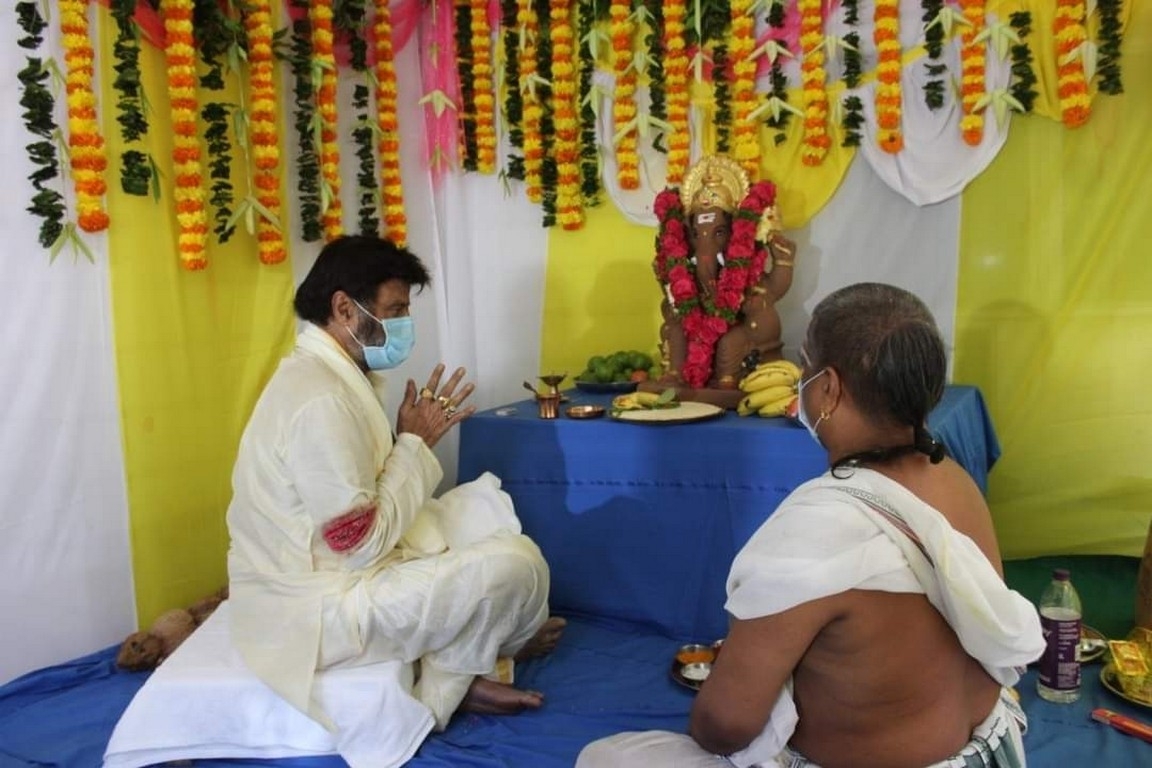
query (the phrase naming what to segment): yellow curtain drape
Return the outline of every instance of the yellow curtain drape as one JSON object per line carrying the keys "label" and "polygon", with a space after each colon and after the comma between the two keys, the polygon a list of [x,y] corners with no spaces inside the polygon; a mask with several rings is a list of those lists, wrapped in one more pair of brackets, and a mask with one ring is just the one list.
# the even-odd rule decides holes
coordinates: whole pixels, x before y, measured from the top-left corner
{"label": "yellow curtain drape", "polygon": [[1145,228],[1152,219],[1152,154],[1146,132],[1152,121],[1152,3],[1140,2],[1132,5],[1121,59],[1126,93],[1122,97],[1096,96],[1088,125],[1073,131],[1040,116],[1013,119],[1009,141],[995,161],[964,193],[956,334],[956,379],[977,384],[984,390],[1004,452],[990,479],[990,501],[1005,557],[1079,553],[1140,554],[1152,509],[1152,473],[1148,469],[1152,415],[1146,392],[1152,366],[1152,269]]}
{"label": "yellow curtain drape", "polygon": [[[113,318],[138,619],[143,627],[168,608],[183,607],[227,583],[225,512],[231,496],[230,475],[241,433],[259,392],[295,336],[291,302],[294,285],[290,261],[271,267],[259,264],[255,241],[242,227],[226,246],[210,245],[208,270],[188,273],[179,266],[172,192],[171,133],[163,52],[144,44],[140,68],[150,108],[147,146],[162,172],[160,201],[124,194],[119,185],[119,157],[124,148],[116,121],[112,46],[116,36],[116,22],[100,8],[100,103],[110,160],[108,176],[109,242]],[[237,148],[233,179],[240,198],[246,191]],[[235,102],[235,90],[213,96]]]}

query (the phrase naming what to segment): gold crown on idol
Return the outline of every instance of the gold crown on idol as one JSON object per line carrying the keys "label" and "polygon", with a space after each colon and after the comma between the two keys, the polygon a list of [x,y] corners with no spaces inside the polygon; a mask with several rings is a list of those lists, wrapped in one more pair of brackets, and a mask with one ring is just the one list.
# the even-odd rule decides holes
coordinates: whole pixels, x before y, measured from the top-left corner
{"label": "gold crown on idol", "polygon": [[680,191],[681,204],[686,212],[690,215],[704,209],[719,209],[729,214],[735,211],[748,192],[750,186],[748,176],[738,162],[724,155],[708,155],[700,159],[687,173]]}

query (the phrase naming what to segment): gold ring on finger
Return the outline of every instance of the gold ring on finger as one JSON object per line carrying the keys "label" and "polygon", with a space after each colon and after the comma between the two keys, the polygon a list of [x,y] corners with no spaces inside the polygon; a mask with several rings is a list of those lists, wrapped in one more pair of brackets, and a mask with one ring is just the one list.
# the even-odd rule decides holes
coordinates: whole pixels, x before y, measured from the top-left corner
{"label": "gold ring on finger", "polygon": [[438,396],[437,401],[441,407],[446,409],[451,407],[451,400],[446,396]]}
{"label": "gold ring on finger", "polygon": [[444,407],[444,413],[447,417],[451,418],[455,414],[457,410],[454,406],[449,405]]}
{"label": "gold ring on finger", "polygon": [[419,394],[420,398],[425,399],[433,399],[435,396],[432,390],[427,387],[425,387],[420,390]]}

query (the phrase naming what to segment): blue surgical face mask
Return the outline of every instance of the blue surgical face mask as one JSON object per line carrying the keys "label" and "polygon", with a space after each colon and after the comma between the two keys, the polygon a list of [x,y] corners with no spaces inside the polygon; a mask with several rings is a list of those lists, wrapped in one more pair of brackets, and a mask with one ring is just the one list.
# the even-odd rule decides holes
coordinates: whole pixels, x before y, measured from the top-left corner
{"label": "blue surgical face mask", "polygon": [[368,346],[363,344],[349,328],[349,332],[354,340],[362,347],[366,365],[371,370],[383,370],[395,368],[404,362],[409,356],[414,345],[414,323],[410,316],[383,319],[377,318],[360,304],[354,301],[357,307],[374,320],[380,323],[385,333],[385,343],[379,346]]}
{"label": "blue surgical face mask", "polygon": [[823,445],[816,431],[816,425],[811,422],[805,413],[803,397],[803,389],[809,383],[825,373],[828,369],[822,369],[821,371],[805,380],[799,381],[797,387],[797,417],[800,422],[807,430],[811,436],[818,444]]}

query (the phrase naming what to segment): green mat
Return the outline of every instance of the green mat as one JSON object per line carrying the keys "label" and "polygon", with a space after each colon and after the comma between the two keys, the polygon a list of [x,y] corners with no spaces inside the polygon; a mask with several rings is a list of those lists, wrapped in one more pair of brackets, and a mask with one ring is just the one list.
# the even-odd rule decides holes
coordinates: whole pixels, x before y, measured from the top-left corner
{"label": "green mat", "polygon": [[1069,570],[1072,582],[1080,596],[1083,609],[1083,622],[1097,629],[1109,638],[1122,638],[1132,629],[1134,622],[1135,594],[1140,558],[1108,555],[1070,555],[1066,556],[1049,556],[1004,562],[1005,579],[1008,585],[1036,603],[1051,580],[1052,569],[1065,568]]}

